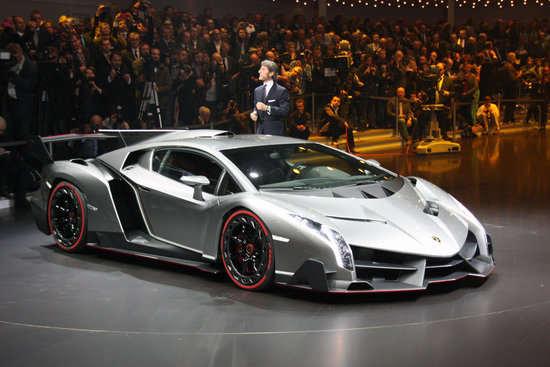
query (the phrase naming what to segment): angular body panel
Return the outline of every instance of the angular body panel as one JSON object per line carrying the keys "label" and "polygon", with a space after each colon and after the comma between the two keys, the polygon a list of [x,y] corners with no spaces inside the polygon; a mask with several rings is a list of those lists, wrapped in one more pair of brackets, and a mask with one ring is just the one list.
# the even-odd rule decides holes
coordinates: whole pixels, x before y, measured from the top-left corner
{"label": "angular body panel", "polygon": [[[404,178],[385,169],[375,162],[364,160],[322,145],[289,138],[251,135],[238,137],[222,131],[201,130],[156,132],[152,134],[134,131],[125,139],[124,132],[108,132],[103,135],[120,135],[126,143],[136,142],[93,159],[52,162],[44,167],[41,187],[32,200],[33,210],[38,227],[45,233],[59,225],[54,221],[61,217],[57,203],[50,198],[56,185],[65,182],[81,191],[85,205],[84,215],[87,243],[93,247],[192,266],[211,272],[226,271],[237,285],[245,289],[262,289],[272,282],[300,288],[331,292],[358,292],[424,290],[430,283],[455,280],[466,276],[487,277],[494,269],[492,242],[479,221],[453,197],[431,183],[416,177]],[[47,214],[56,211],[58,216]]]}

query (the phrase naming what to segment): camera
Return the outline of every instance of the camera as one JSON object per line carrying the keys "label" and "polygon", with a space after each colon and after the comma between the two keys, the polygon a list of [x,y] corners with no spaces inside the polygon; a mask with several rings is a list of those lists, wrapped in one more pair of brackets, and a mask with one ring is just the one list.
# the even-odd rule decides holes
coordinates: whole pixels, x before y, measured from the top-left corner
{"label": "camera", "polygon": [[146,116],[142,123],[142,128],[147,129],[156,129],[159,127],[158,126],[152,112],[147,112]]}
{"label": "camera", "polygon": [[347,74],[349,66],[348,60],[347,56],[337,56],[330,58],[323,58],[324,74],[325,77],[330,77],[343,75]]}
{"label": "camera", "polygon": [[155,70],[156,67],[159,67],[159,62],[154,60],[149,56],[148,58],[144,59],[143,70],[144,75],[146,76],[146,80],[148,81],[152,81],[154,80]]}
{"label": "camera", "polygon": [[37,63],[47,63],[52,61],[55,60],[56,56],[57,55],[51,54],[47,48],[40,51],[36,52],[34,56]]}
{"label": "camera", "polygon": [[136,2],[136,4],[134,6],[137,10],[145,12],[146,10],[147,12],[148,7],[151,6],[151,1],[143,0]]}
{"label": "camera", "polygon": [[436,66],[430,68],[427,72],[420,73],[420,80],[421,90],[426,93],[427,97],[426,103],[431,104],[435,103],[436,97],[437,86],[440,78],[439,70],[440,69]]}
{"label": "camera", "polygon": [[90,132],[88,133],[97,133],[99,129],[98,125],[94,123],[90,124]]}
{"label": "camera", "polygon": [[4,51],[0,51],[0,70],[6,70],[12,67],[17,64],[15,57],[14,57],[9,53],[11,52]]}
{"label": "camera", "polygon": [[182,70],[183,70],[185,74],[190,74],[192,71],[192,69],[190,65],[185,64],[184,66],[183,64]]}
{"label": "camera", "polygon": [[0,60],[4,62],[5,61],[10,60],[12,57],[10,53],[6,51],[0,51]]}

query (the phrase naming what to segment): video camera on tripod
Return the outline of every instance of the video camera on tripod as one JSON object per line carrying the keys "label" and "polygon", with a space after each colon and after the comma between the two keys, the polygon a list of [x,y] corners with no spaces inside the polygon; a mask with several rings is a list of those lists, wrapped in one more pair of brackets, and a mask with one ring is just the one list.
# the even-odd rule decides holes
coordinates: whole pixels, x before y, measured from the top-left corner
{"label": "video camera on tripod", "polygon": [[[156,119],[158,123],[158,127],[162,128],[162,120],[160,107],[158,94],[156,88],[157,86],[155,80],[155,68],[159,68],[160,62],[150,57],[146,59],[145,58],[143,70],[146,80],[143,87],[142,97],[138,114],[138,120],[141,125],[152,126],[151,118]],[[150,110],[151,104],[155,110],[152,113]]]}
{"label": "video camera on tripod", "polygon": [[436,66],[431,66],[429,70],[425,72],[420,73],[420,90],[426,94],[427,98],[423,102],[427,104],[436,104],[436,98],[437,86],[440,79],[439,68]]}
{"label": "video camera on tripod", "polygon": [[342,77],[346,75],[349,70],[349,58],[345,55],[340,55],[330,58],[323,58],[324,76],[327,77],[334,77],[338,76]]}

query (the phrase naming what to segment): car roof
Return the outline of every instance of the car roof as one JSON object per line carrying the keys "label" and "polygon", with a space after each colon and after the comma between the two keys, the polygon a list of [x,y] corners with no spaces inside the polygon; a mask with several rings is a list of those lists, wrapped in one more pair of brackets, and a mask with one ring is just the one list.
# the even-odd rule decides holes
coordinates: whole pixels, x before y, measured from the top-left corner
{"label": "car roof", "polygon": [[251,147],[287,144],[303,144],[307,142],[298,139],[279,136],[261,135],[250,134],[246,135],[236,135],[228,131],[216,130],[168,130],[164,132],[156,131],[154,135],[149,130],[149,137],[141,138],[137,135],[147,136],[147,132],[143,131],[140,135],[140,131],[124,132],[129,135],[123,138],[129,142],[131,136],[136,142],[125,147],[102,154],[97,159],[105,163],[118,170],[122,169],[124,163],[129,155],[133,152],[153,149],[165,147],[188,147],[211,152]]}
{"label": "car roof", "polygon": [[285,144],[295,144],[304,143],[303,140],[279,136],[263,135],[250,134],[242,135],[235,135],[227,131],[215,130],[189,130],[185,131],[179,131],[155,137],[144,142],[143,145],[147,147],[163,146],[167,145],[178,146],[186,146],[191,145],[196,147],[200,146],[206,149],[211,149],[219,151],[229,149],[234,149],[259,146]]}

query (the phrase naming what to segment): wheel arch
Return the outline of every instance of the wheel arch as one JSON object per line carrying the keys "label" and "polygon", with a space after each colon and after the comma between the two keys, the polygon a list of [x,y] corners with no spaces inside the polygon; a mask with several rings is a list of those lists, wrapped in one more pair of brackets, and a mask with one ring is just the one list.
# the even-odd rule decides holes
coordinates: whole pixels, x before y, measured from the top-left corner
{"label": "wheel arch", "polygon": [[109,184],[110,180],[117,178],[117,176],[108,177],[105,172],[91,163],[85,166],[69,162],[56,162],[50,169],[44,179],[46,186],[42,186],[43,193],[47,189],[47,195],[43,195],[46,210],[51,195],[56,186],[61,182],[66,182],[76,187],[82,194],[87,203],[85,210],[88,220],[88,232],[122,232],[122,228],[116,213]]}

